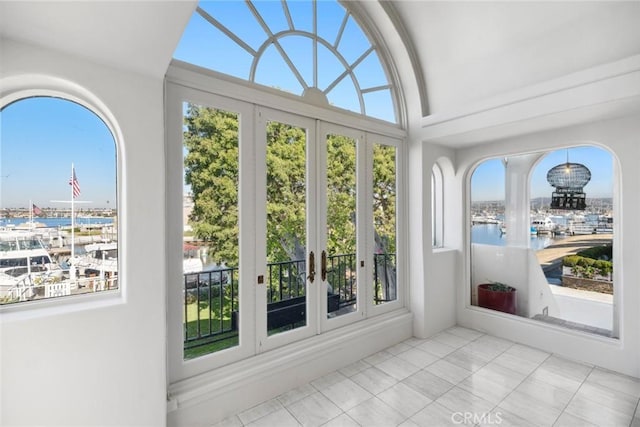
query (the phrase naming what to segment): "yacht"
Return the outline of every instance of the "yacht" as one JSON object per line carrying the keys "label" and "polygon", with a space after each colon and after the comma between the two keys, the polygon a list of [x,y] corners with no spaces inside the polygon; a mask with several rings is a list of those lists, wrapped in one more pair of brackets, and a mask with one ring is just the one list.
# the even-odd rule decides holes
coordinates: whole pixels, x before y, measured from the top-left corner
{"label": "yacht", "polygon": [[18,300],[22,301],[46,294],[44,289],[49,285],[60,283],[63,277],[63,272],[59,265],[52,261],[40,238],[35,234],[25,230],[4,229],[0,231],[0,303],[11,302]]}
{"label": "yacht", "polygon": [[552,221],[548,216],[537,216],[532,219],[531,224],[531,234],[540,234],[551,233],[553,230],[555,225]]}
{"label": "yacht", "polygon": [[118,270],[118,246],[115,241],[110,243],[101,243],[89,244],[84,247],[85,254],[75,258],[75,266],[79,275],[87,277],[96,276],[102,276],[106,275],[110,277],[116,277]]}

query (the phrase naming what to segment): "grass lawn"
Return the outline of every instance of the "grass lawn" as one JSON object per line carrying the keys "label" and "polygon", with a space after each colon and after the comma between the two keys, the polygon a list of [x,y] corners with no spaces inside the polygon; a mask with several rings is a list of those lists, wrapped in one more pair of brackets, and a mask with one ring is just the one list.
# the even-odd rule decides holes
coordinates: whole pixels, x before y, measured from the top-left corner
{"label": "grass lawn", "polygon": [[[200,336],[203,338],[185,343],[185,347],[184,354],[185,359],[188,359],[238,345],[238,332],[231,330],[231,300],[226,296],[222,298],[216,297],[211,298],[211,306],[209,306],[209,299],[201,294],[201,299],[200,304],[193,302],[186,305],[186,311],[183,315],[183,320],[186,325],[186,338],[190,339],[194,339]],[[207,343],[206,345],[193,346],[201,343]]]}

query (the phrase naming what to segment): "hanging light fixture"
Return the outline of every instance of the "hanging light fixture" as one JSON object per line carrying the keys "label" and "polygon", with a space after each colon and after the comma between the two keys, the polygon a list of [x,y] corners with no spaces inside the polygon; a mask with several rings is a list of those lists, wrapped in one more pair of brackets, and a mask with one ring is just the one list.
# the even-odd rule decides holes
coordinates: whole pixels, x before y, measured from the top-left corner
{"label": "hanging light fixture", "polygon": [[576,210],[584,210],[586,207],[586,195],[583,190],[584,186],[591,180],[591,173],[589,169],[582,164],[569,162],[569,154],[567,149],[567,159],[566,163],[557,165],[549,170],[547,174],[547,182],[556,189],[552,194],[551,209]]}

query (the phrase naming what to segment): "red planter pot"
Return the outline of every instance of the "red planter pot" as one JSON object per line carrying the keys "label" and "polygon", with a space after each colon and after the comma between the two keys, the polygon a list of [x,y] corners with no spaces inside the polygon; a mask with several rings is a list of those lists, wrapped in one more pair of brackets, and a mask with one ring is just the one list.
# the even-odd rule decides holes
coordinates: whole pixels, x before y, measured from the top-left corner
{"label": "red planter pot", "polygon": [[511,288],[507,291],[498,291],[490,290],[489,288],[492,284],[480,284],[478,287],[478,306],[507,313],[512,314],[516,314],[516,288]]}

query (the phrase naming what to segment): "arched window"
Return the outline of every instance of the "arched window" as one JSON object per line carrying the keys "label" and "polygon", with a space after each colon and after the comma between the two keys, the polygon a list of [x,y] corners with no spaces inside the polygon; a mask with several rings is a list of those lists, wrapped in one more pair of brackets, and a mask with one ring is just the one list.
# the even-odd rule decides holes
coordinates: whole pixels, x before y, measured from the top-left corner
{"label": "arched window", "polygon": [[183,36],[167,74],[167,150],[169,182],[181,184],[170,191],[169,234],[170,281],[178,286],[169,286],[170,369],[173,380],[187,378],[295,342],[395,310],[405,305],[405,269],[403,207],[405,131],[396,125],[396,87],[390,83],[378,46],[368,37],[349,10],[336,1],[200,2]]}
{"label": "arched window", "polygon": [[81,294],[118,290],[118,249],[116,179],[117,165],[115,140],[110,130],[96,114],[75,102],[59,98],[39,96],[20,99],[2,107],[0,118],[2,125],[2,143],[0,147],[1,194],[0,207],[0,304],[5,306],[39,300]]}
{"label": "arched window", "polygon": [[471,178],[471,242],[476,243],[500,246],[506,244],[505,201],[505,165],[503,159],[489,159],[479,164],[475,169]]}
{"label": "arched window", "polygon": [[[620,254],[614,251],[615,162],[611,153],[597,146],[579,146],[544,152],[535,152],[484,161],[474,171],[471,180],[471,304],[575,330],[613,338],[619,337],[617,303],[620,297],[619,281],[613,271],[620,266]],[[582,203],[555,204],[558,193],[568,198],[580,193],[584,199]],[[579,183],[579,192],[571,193],[566,189],[574,189],[573,182]],[[573,175],[576,168],[582,169],[583,175]],[[499,224],[506,219],[504,228]]]}
{"label": "arched window", "polygon": [[434,164],[431,175],[431,198],[432,232],[432,246],[435,248],[444,246],[443,238],[444,236],[443,229],[443,196],[444,192],[443,181],[443,175],[442,170],[438,164]]}
{"label": "arched window", "polygon": [[352,14],[336,1],[305,0],[274,2],[254,1],[238,2],[200,2],[186,29],[174,55],[176,59],[298,95],[317,105],[330,105],[394,123],[398,121],[396,102],[396,89],[390,81],[388,72],[381,61],[379,49],[371,40]]}

